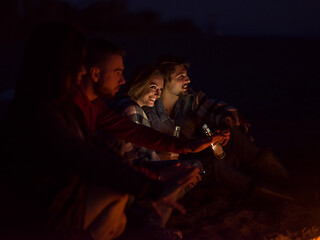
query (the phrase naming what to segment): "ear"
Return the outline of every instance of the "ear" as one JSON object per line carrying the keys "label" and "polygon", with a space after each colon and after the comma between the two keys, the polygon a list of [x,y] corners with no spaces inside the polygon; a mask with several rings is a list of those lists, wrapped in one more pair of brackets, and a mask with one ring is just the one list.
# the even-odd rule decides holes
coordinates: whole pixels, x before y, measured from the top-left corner
{"label": "ear", "polygon": [[99,80],[101,72],[100,68],[96,67],[91,67],[90,69],[90,73],[89,73],[91,78],[93,81],[93,82],[97,83]]}

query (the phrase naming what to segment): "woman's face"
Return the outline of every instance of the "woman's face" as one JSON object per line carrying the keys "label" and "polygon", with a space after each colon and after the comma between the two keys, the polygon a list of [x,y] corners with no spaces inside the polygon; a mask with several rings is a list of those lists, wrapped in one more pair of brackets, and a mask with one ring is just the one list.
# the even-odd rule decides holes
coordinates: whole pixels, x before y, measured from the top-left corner
{"label": "woman's face", "polygon": [[153,107],[155,102],[161,95],[163,89],[164,79],[162,76],[151,76],[150,79],[149,85],[142,95],[137,101],[137,102],[140,106],[141,107],[146,106]]}

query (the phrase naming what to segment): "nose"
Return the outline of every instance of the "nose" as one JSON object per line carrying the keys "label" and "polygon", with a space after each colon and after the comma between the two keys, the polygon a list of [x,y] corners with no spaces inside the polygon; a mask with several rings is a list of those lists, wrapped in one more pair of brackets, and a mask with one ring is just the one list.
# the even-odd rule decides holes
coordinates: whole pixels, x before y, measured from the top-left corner
{"label": "nose", "polygon": [[185,79],[186,83],[190,83],[191,82],[187,74]]}
{"label": "nose", "polygon": [[158,88],[155,92],[155,96],[160,96],[161,94],[161,90],[159,89]]}

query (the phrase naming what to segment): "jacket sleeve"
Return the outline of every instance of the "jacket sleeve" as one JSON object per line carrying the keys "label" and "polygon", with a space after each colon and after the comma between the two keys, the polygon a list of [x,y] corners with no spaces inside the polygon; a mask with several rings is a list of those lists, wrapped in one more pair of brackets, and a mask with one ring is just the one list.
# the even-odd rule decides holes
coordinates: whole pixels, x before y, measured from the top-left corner
{"label": "jacket sleeve", "polygon": [[233,122],[236,127],[240,125],[238,113],[238,110],[232,106],[218,99],[209,99],[206,94],[200,91],[196,92],[192,90],[192,95],[194,96],[194,100],[192,108],[199,122],[209,123],[215,127],[225,127],[225,123],[226,123],[228,119]]}
{"label": "jacket sleeve", "polygon": [[52,154],[51,158],[55,165],[58,171],[63,171],[78,173],[90,181],[99,183],[121,192],[132,194],[139,198],[150,198],[155,200],[159,197],[163,190],[163,186],[159,181],[150,179],[143,174],[135,170],[123,162],[122,158],[115,153],[112,149],[106,147],[102,148],[98,147],[94,142],[84,140],[79,133],[80,129],[76,131],[68,126],[70,123],[66,122],[64,116],[57,114],[50,114],[45,117],[47,118],[45,127],[46,131],[44,137],[50,141],[48,145],[47,142],[45,145]]}
{"label": "jacket sleeve", "polygon": [[111,109],[102,102],[94,102],[97,109],[97,129],[134,144],[158,151],[184,153],[184,142],[174,137],[167,135],[161,133],[149,127],[147,127],[135,123],[126,117],[120,115]]}

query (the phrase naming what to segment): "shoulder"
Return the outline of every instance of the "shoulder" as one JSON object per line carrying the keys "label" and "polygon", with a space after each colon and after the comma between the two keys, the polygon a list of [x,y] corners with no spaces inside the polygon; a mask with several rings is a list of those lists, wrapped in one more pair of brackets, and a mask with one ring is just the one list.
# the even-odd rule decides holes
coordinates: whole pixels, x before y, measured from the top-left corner
{"label": "shoulder", "polygon": [[123,113],[121,114],[130,118],[130,119],[136,123],[141,124],[146,126],[150,126],[150,122],[146,114],[142,108],[134,101],[133,100],[130,104],[128,103],[121,113]]}
{"label": "shoulder", "polygon": [[137,103],[129,97],[127,96],[120,96],[116,98],[109,103],[109,106],[114,110],[120,114],[122,114],[125,110],[126,109],[131,107],[137,105]]}
{"label": "shoulder", "polygon": [[182,105],[185,108],[192,108],[193,110],[198,108],[198,107],[206,102],[207,102],[208,98],[206,94],[204,92],[200,91],[196,91],[190,88],[188,91],[188,94],[180,96],[176,104],[178,106]]}
{"label": "shoulder", "polygon": [[148,114],[154,112],[159,112],[157,111],[163,107],[163,105],[161,100],[160,98],[155,101],[157,102],[155,102],[153,107],[145,106],[143,106],[143,110]]}
{"label": "shoulder", "polygon": [[165,112],[165,108],[162,102],[161,98],[160,98],[155,101],[157,102],[155,102],[153,107],[144,106],[143,109],[147,114],[152,113],[156,113],[161,114],[164,110]]}
{"label": "shoulder", "polygon": [[123,109],[123,114],[127,116],[139,114],[140,115],[145,115],[145,114],[142,108],[136,104],[133,103],[128,105]]}
{"label": "shoulder", "polygon": [[189,89],[189,94],[185,96],[188,98],[192,98],[197,101],[198,100],[203,99],[207,99],[208,97],[206,96],[208,95],[201,91],[196,91],[192,89]]}
{"label": "shoulder", "polygon": [[159,98],[155,103],[153,107],[148,107],[144,106],[143,109],[150,120],[152,122],[158,121],[161,119],[167,119],[167,114],[164,106],[161,100],[161,98]]}

